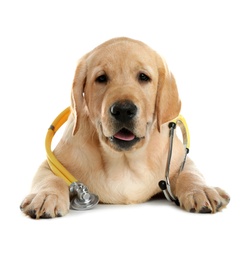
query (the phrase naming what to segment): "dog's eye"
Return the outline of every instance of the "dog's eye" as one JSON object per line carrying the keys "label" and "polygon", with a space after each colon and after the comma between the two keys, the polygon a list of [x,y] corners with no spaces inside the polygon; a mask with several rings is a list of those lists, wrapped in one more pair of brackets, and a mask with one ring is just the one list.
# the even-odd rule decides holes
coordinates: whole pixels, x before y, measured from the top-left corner
{"label": "dog's eye", "polygon": [[98,83],[107,83],[108,79],[107,75],[105,74],[98,76],[95,81]]}
{"label": "dog's eye", "polygon": [[150,77],[143,73],[139,73],[138,78],[139,81],[142,82],[147,82],[151,80]]}

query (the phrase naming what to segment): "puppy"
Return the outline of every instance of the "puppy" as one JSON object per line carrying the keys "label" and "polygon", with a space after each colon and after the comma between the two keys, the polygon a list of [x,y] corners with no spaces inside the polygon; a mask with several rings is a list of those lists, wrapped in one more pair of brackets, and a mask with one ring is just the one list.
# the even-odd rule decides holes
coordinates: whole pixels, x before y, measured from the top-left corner
{"label": "puppy", "polygon": [[[55,156],[77,179],[88,187],[89,191],[98,195],[102,203],[115,204],[127,204],[144,202],[160,192],[158,184],[160,180],[164,179],[169,145],[168,122],[177,117],[180,112],[181,105],[175,80],[163,59],[153,50],[142,42],[127,38],[115,38],[104,43],[82,57],[77,67],[74,78],[71,96],[71,113],[68,119],[64,134],[54,151]],[[172,192],[178,200],[181,208],[191,212],[212,213],[219,211],[227,205],[230,199],[228,194],[221,189],[207,186],[202,176],[195,166],[192,160],[188,158],[182,171],[179,170],[184,157],[184,146],[175,135],[173,147],[173,153],[170,171],[170,182]],[[69,212],[69,187],[62,179],[53,174],[46,160],[39,168],[34,178],[31,191],[21,204],[21,209],[24,213],[32,218],[48,218],[64,216]]]}

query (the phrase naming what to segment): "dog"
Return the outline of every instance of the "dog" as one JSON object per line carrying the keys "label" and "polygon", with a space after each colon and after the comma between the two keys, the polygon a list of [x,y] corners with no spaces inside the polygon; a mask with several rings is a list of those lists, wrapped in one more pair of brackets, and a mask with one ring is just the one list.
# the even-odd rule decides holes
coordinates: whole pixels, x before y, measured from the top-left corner
{"label": "dog", "polygon": [[[67,121],[65,132],[54,151],[55,156],[77,179],[88,187],[89,191],[98,195],[102,204],[129,204],[146,202],[161,191],[157,183],[164,178],[169,146],[169,130],[167,124],[180,114],[181,104],[176,83],[173,75],[168,68],[166,62],[158,53],[142,42],[124,37],[110,39],[85,55],[81,58],[76,69],[71,92],[71,112]],[[230,199],[229,195],[222,189],[208,186],[192,160],[188,157],[182,171],[179,170],[184,157],[184,146],[176,135],[174,139],[172,161],[170,169],[170,182],[172,192],[178,200],[181,208],[189,212],[210,213],[218,212],[228,204]],[[20,207],[24,214],[37,219],[59,217],[66,215],[70,208],[69,187],[62,178],[55,176],[45,160],[39,168],[33,180],[31,192],[23,201]]]}

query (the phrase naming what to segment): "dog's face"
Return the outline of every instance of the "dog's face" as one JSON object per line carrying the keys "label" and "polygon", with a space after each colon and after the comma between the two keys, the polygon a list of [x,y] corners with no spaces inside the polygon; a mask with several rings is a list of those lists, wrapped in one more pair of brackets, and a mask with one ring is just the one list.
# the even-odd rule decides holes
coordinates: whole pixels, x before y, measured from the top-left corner
{"label": "dog's face", "polygon": [[161,125],[177,116],[180,110],[180,103],[175,82],[159,55],[143,43],[126,38],[117,38],[109,41],[99,46],[81,59],[76,71],[73,87],[73,107],[76,117],[76,121],[74,133],[78,130],[81,123],[81,114],[85,111],[96,128],[99,136],[100,141],[118,151],[140,148],[144,143],[148,141],[154,123],[156,123],[159,130]]}

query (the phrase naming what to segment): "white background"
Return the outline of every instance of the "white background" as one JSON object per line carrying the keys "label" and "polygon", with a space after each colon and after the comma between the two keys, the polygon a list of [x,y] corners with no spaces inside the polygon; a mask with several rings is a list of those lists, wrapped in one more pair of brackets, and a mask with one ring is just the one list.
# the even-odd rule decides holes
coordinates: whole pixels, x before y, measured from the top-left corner
{"label": "white background", "polygon": [[[252,42],[251,38],[252,26],[252,9],[250,1],[163,1],[159,0],[151,1],[114,1],[110,0],[68,1],[0,1],[0,60],[1,152],[1,200],[0,233],[1,241],[0,259],[51,259],[66,259],[71,257],[85,259],[227,259],[251,259],[251,183],[251,94]],[[70,212],[66,217],[48,220],[32,220],[22,214],[19,209],[19,204],[29,192],[31,181],[38,166],[45,158],[44,139],[48,127],[60,111],[70,104],[70,92],[75,67],[80,57],[104,41],[117,36],[131,37],[145,42],[165,57],[176,78],[183,105],[182,111],[188,122],[191,134],[191,156],[203,173],[209,185],[223,187],[231,196],[231,202],[220,214],[197,214],[187,213],[165,201],[154,201],[139,205],[125,206],[98,205],[95,209],[84,212]]]}

